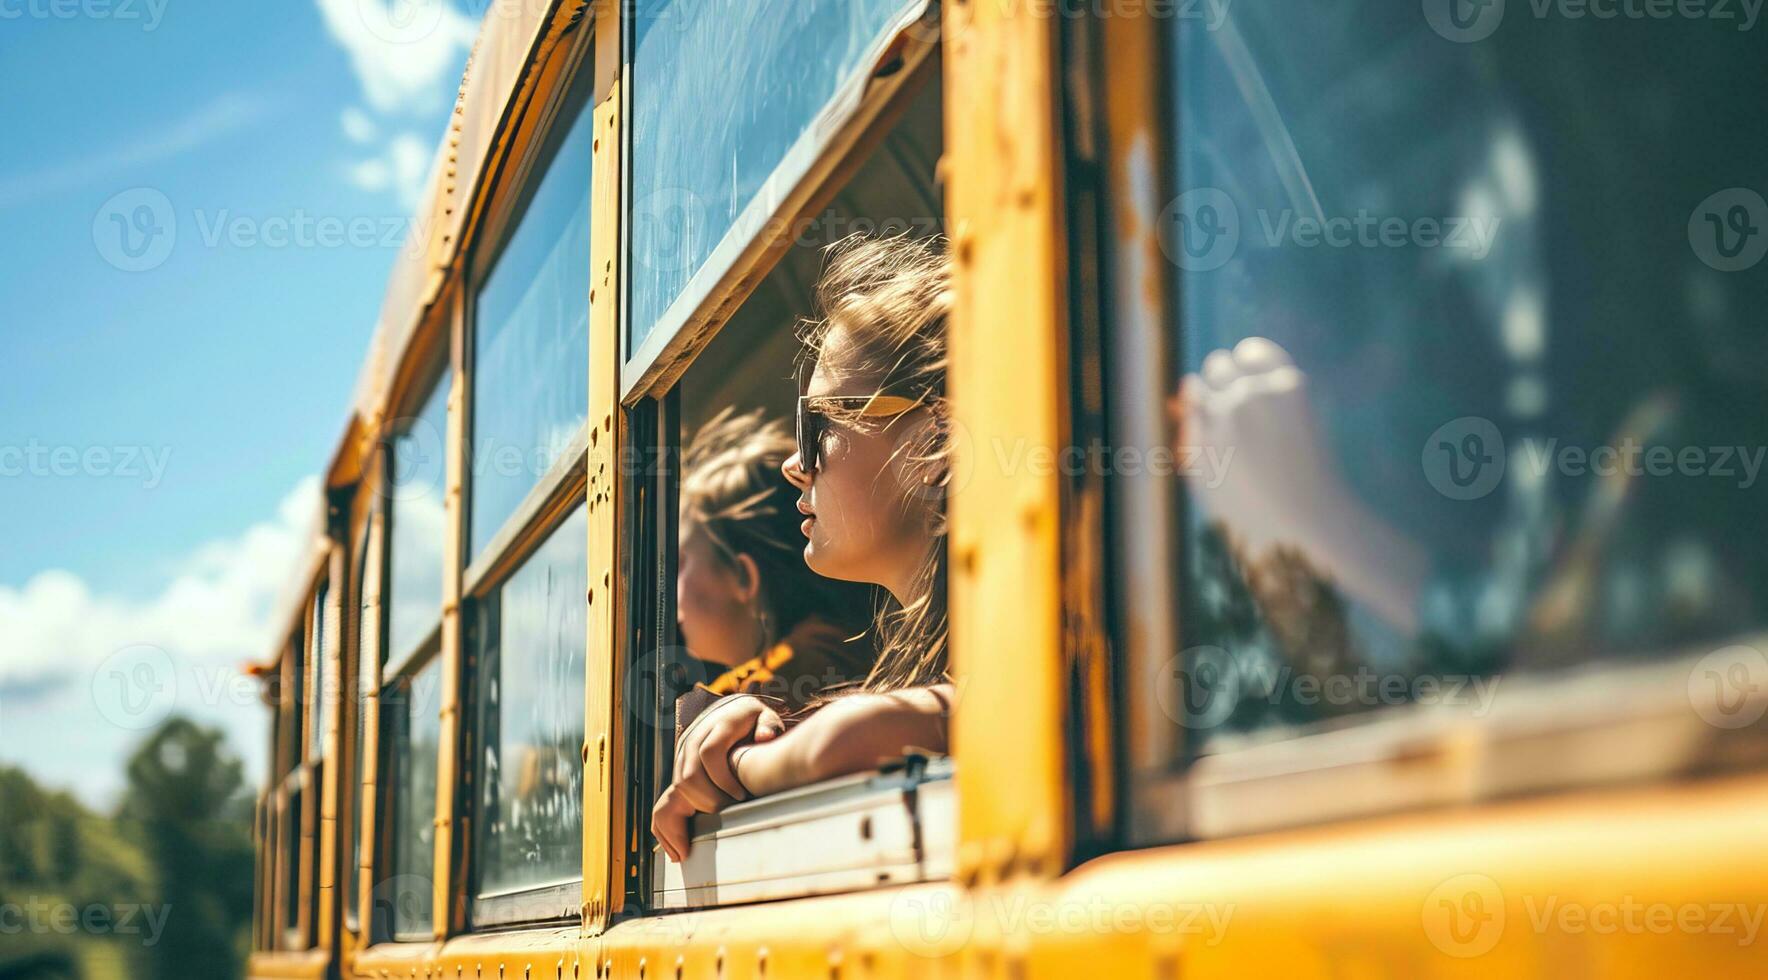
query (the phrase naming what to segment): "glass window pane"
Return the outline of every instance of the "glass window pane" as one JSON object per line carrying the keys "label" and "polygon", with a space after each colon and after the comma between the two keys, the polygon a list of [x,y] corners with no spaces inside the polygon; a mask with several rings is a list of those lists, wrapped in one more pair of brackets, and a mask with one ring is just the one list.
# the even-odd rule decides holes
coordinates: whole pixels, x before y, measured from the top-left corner
{"label": "glass window pane", "polygon": [[[906,10],[922,6],[910,0],[659,0],[635,5],[633,35],[631,266],[628,352],[636,350],[787,155],[832,98]],[[809,161],[795,163],[800,174]]]}
{"label": "glass window pane", "polygon": [[574,880],[581,877],[582,770],[587,572],[587,512],[580,507],[481,605],[477,627],[480,724],[482,739],[478,889],[482,895]]}
{"label": "glass window pane", "polygon": [[1495,675],[1720,648],[1768,625],[1768,533],[1752,466],[1768,443],[1768,336],[1755,320],[1768,296],[1763,270],[1735,271],[1767,249],[1768,211],[1758,193],[1768,162],[1761,101],[1713,95],[1760,90],[1768,77],[1759,42],[1718,20],[1514,19],[1479,43],[1453,43],[1462,27],[1386,3],[1323,7],[1245,0],[1218,30],[1176,17],[1176,198],[1160,225],[1167,254],[1181,269],[1180,376],[1168,379],[1189,498],[1183,589],[1184,701],[1168,700],[1171,720],[1201,732],[1204,752],[1228,735],[1270,734],[1400,703],[1448,703],[1477,712],[1489,707]]}
{"label": "glass window pane", "polygon": [[283,865],[280,871],[280,886],[283,890],[283,919],[282,926],[286,931],[298,928],[300,907],[299,890],[301,832],[302,792],[297,789],[288,793],[285,805],[278,818],[278,829],[282,837],[282,855]]}
{"label": "glass window pane", "polygon": [[447,428],[447,374],[437,381],[416,416],[397,421],[392,440],[388,489],[390,540],[387,599],[388,647],[393,657],[401,661],[434,629],[439,620],[442,596],[443,544],[446,529],[444,436]]}
{"label": "glass window pane", "polygon": [[304,733],[307,683],[307,673],[310,668],[303,633],[306,624],[302,623],[296,630],[286,654],[289,665],[287,676],[291,683],[289,706],[284,716],[288,725],[283,742],[284,772],[291,771],[300,764],[305,747],[305,737]]}
{"label": "glass window pane", "polygon": [[392,752],[388,759],[395,773],[391,817],[393,821],[391,874],[376,887],[376,906],[387,911],[395,940],[427,939],[432,933],[434,832],[440,729],[440,661],[438,657],[410,678],[388,688],[386,716],[393,730]]}
{"label": "glass window pane", "polygon": [[358,546],[353,583],[357,592],[355,645],[358,673],[349,695],[354,705],[354,735],[352,743],[352,763],[346,774],[349,796],[348,813],[342,829],[343,883],[341,894],[347,926],[355,928],[359,920],[358,883],[360,837],[362,828],[362,815],[367,705],[363,695],[378,688],[378,665],[373,659],[375,652],[367,631],[370,594],[367,587],[369,525],[365,525]]}
{"label": "glass window pane", "polygon": [[[469,521],[470,559],[476,559],[532,488],[568,448],[587,412],[590,182],[593,153],[593,118],[585,91],[573,98],[565,134],[539,173],[545,173],[485,282],[475,306],[473,388],[473,463]],[[579,88],[586,88],[593,72],[581,68]]]}
{"label": "glass window pane", "polygon": [[335,686],[335,679],[330,673],[327,654],[326,606],[329,584],[321,584],[314,601],[309,630],[310,671],[313,677],[311,724],[309,728],[306,751],[308,758],[318,758],[323,750],[324,730],[329,697]]}

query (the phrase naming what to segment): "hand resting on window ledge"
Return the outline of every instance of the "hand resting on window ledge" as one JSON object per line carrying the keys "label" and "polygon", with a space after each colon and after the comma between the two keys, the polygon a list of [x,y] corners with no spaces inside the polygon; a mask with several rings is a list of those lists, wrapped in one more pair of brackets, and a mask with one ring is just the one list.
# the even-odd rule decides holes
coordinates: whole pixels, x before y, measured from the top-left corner
{"label": "hand resting on window ledge", "polygon": [[668,857],[680,863],[690,848],[689,823],[696,812],[717,812],[734,802],[876,768],[912,747],[940,753],[948,751],[948,716],[953,687],[945,684],[878,694],[858,694],[835,699],[786,732],[773,709],[754,697],[735,697],[710,710],[685,733],[677,754],[674,782],[662,794],[653,810],[652,830]]}

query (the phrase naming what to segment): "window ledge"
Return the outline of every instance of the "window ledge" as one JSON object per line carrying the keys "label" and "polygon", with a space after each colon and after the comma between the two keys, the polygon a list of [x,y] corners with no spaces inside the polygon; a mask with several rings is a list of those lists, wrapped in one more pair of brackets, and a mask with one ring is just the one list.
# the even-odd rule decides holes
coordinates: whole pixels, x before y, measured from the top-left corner
{"label": "window ledge", "polygon": [[698,814],[692,825],[688,861],[678,864],[654,852],[654,906],[674,910],[797,897],[932,880],[950,876],[956,821],[951,759],[913,756],[900,768],[845,777],[738,804],[716,814]]}
{"label": "window ledge", "polygon": [[1199,759],[1188,773],[1144,774],[1135,837],[1147,842],[1232,836],[1405,810],[1457,805],[1544,792],[1735,771],[1768,765],[1768,685],[1753,684],[1735,705],[1713,687],[1696,682],[1706,661],[1699,655],[1646,664],[1595,664],[1561,675],[1499,677],[1504,687],[1485,712],[1448,706],[1411,706],[1352,721],[1341,728],[1226,749]]}

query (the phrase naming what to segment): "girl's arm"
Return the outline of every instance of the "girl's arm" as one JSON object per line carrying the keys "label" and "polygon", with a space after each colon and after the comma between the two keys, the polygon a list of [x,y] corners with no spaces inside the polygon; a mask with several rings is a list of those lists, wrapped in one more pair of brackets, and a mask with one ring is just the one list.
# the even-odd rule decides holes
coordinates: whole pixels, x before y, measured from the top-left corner
{"label": "girl's arm", "polygon": [[738,747],[731,755],[738,779],[752,796],[761,796],[847,774],[872,770],[911,747],[942,753],[949,751],[948,720],[953,689],[949,683],[882,694],[851,695],[831,702],[791,730],[767,742]]}

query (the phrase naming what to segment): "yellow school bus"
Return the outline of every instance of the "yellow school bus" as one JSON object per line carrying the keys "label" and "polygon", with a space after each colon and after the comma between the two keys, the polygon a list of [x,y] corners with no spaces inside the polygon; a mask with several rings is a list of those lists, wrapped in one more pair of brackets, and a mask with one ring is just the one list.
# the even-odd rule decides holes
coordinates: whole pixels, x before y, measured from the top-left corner
{"label": "yellow school bus", "polygon": [[[1301,4],[1271,0],[498,0],[490,4],[324,483],[324,514],[259,672],[271,718],[269,774],[259,798],[252,977],[460,978],[1749,976],[1768,973],[1757,933],[1768,905],[1768,530],[1753,474],[1765,440],[1764,227],[1763,60],[1740,23],[1709,9],[1468,2]],[[954,751],[735,806],[694,823],[694,853],[679,866],[656,851],[647,819],[671,757],[670,705],[689,669],[673,611],[678,448],[697,425],[727,405],[789,413],[795,336],[828,245],[852,234],[945,235],[954,269],[949,395],[959,424],[948,515]]]}

